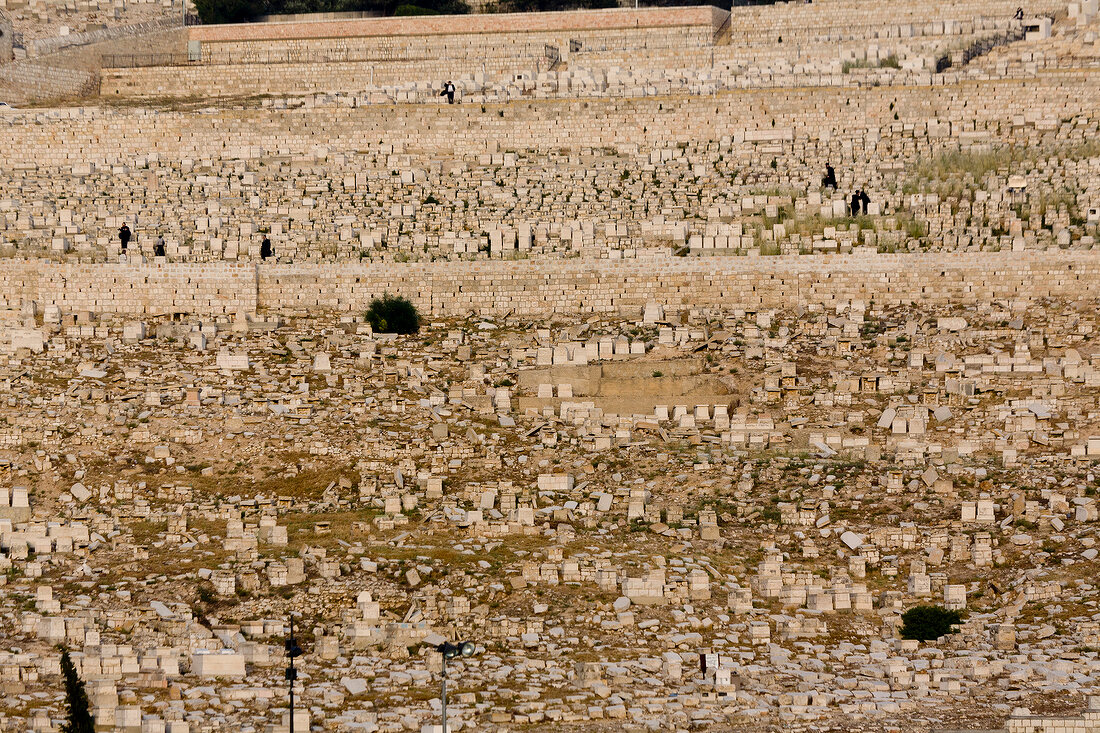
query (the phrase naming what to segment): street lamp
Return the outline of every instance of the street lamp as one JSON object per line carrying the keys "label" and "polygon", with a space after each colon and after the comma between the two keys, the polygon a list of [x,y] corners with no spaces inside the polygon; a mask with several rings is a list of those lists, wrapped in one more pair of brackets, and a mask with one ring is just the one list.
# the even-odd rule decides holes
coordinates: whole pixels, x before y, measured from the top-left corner
{"label": "street lamp", "polygon": [[447,661],[460,656],[469,657],[475,653],[475,644],[471,641],[454,643],[446,641],[438,645],[435,649],[442,654],[442,673],[441,677],[442,685],[442,733],[447,733],[446,700]]}
{"label": "street lamp", "polygon": [[285,678],[289,684],[289,701],[290,705],[289,724],[289,733],[294,733],[294,683],[297,678],[297,670],[294,664],[295,659],[303,654],[303,651],[297,642],[294,636],[294,621],[292,615],[290,621],[289,635],[285,642],[285,652],[290,661],[289,667],[285,669]]}

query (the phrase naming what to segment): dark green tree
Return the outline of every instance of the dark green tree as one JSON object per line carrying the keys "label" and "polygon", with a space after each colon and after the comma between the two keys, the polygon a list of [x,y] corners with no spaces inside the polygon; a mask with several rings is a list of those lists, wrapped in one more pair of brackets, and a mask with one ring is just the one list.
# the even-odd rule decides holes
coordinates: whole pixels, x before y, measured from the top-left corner
{"label": "dark green tree", "polygon": [[367,321],[374,331],[384,333],[415,334],[420,328],[420,317],[414,305],[406,298],[385,293],[382,298],[373,299],[365,315]]}
{"label": "dark green tree", "polygon": [[205,24],[247,22],[266,15],[359,11],[373,11],[384,15],[405,14],[460,14],[470,12],[466,0],[417,0],[413,3],[406,0],[194,0],[194,9]]}
{"label": "dark green tree", "polygon": [[962,621],[960,612],[946,609],[940,606],[916,606],[905,612],[902,616],[903,624],[900,631],[903,638],[924,641],[936,639],[951,632],[953,626],[958,625]]}
{"label": "dark green tree", "polygon": [[66,701],[68,709],[65,722],[60,726],[61,733],[94,733],[94,722],[89,709],[89,702],[83,681],[78,676],[67,649],[63,647],[60,665],[65,685]]}
{"label": "dark green tree", "polygon": [[269,4],[263,0],[193,0],[193,6],[203,23],[210,24],[244,22],[267,13],[269,9]]}

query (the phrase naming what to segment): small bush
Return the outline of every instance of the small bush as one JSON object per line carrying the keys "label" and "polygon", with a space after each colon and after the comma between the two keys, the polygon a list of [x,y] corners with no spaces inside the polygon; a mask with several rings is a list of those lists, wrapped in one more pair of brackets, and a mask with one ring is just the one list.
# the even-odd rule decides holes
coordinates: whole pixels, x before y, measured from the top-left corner
{"label": "small bush", "polygon": [[199,585],[197,592],[198,600],[207,606],[216,605],[218,601],[218,598],[213,588],[207,585]]}
{"label": "small bush", "polygon": [[420,317],[414,305],[407,299],[401,296],[394,296],[387,293],[381,298],[374,298],[364,316],[375,332],[406,334],[415,334],[420,328]]}
{"label": "small bush", "polygon": [[915,639],[921,641],[933,640],[950,633],[952,627],[962,622],[961,615],[959,611],[951,611],[939,606],[917,606],[906,611],[902,616],[901,636],[905,639]]}

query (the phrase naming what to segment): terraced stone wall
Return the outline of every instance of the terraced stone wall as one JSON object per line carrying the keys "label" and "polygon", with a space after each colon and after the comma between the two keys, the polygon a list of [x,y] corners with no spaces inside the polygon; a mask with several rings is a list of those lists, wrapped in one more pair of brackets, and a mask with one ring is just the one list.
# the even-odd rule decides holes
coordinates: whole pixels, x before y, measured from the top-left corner
{"label": "terraced stone wall", "polygon": [[7,164],[60,165],[127,161],[155,153],[165,159],[259,157],[266,154],[295,153],[329,145],[339,149],[368,149],[381,143],[401,149],[464,153],[489,149],[540,149],[622,145],[646,147],[690,140],[753,139],[758,141],[804,139],[853,130],[895,129],[919,138],[929,134],[928,123],[934,122],[937,136],[957,136],[962,144],[987,142],[1007,120],[1041,123],[1055,130],[1061,117],[1093,114],[1097,109],[1095,78],[1086,71],[1049,73],[1036,79],[966,82],[940,87],[884,87],[858,91],[831,88],[752,90],[707,97],[628,99],[562,100],[496,105],[483,110],[481,105],[369,105],[355,108],[321,107],[275,113],[268,109],[209,111],[198,113],[62,110],[48,114],[53,124],[43,125],[35,111],[6,117],[5,135],[0,137],[0,156]]}
{"label": "terraced stone wall", "polygon": [[387,291],[408,297],[432,316],[501,316],[544,317],[553,314],[616,313],[636,317],[647,302],[655,301],[674,308],[770,308],[835,305],[856,301],[887,305],[912,303],[933,304],[1004,301],[1017,303],[1047,298],[1090,303],[1100,297],[1100,252],[1061,252],[1057,253],[988,253],[960,255],[891,255],[730,258],[704,261],[662,257],[620,262],[597,260],[362,265],[328,264],[135,264],[73,265],[27,261],[7,263],[0,275],[0,308],[17,308],[28,302],[74,310],[139,314],[187,312],[206,315],[256,311],[297,312],[320,309],[353,312],[365,309],[371,299]]}

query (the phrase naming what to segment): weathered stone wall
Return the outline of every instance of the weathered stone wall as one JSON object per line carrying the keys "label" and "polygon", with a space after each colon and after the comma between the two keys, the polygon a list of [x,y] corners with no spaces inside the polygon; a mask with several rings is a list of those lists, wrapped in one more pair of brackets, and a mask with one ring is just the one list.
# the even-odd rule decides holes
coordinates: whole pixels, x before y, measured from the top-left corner
{"label": "weathered stone wall", "polygon": [[[101,59],[104,54],[137,54],[181,52],[186,50],[186,35],[182,26],[172,27],[173,20],[177,26],[180,21],[173,19],[164,20],[80,34],[81,42],[64,44],[61,50],[0,65],[0,94],[7,102],[20,103],[86,96],[99,91]],[[50,48],[69,37],[38,42]]]}
{"label": "weathered stone wall", "polygon": [[1005,729],[1006,733],[1094,733],[1100,729],[1100,711],[1088,710],[1080,716],[1015,716],[1007,719]]}
{"label": "weathered stone wall", "polygon": [[129,25],[106,28],[61,36],[56,36],[35,40],[27,44],[28,56],[45,56],[76,46],[85,46],[123,39],[129,39],[178,27],[182,32],[182,19],[179,13],[157,19]]}
{"label": "weathered stone wall", "polygon": [[574,260],[566,262],[490,262],[452,266],[428,264],[390,265],[384,267],[325,265],[277,265],[258,268],[260,306],[276,309],[319,308],[355,311],[366,307],[370,299],[387,290],[404,294],[430,313],[440,315],[480,314],[542,316],[554,313],[639,312],[648,300],[674,307],[773,307],[847,302],[853,300],[898,303],[986,302],[992,299],[1095,298],[1100,292],[1100,254],[1064,255],[1060,256],[970,255],[960,257],[888,255],[856,257],[736,258],[708,261],[662,258],[619,262]]}
{"label": "weathered stone wall", "polygon": [[102,96],[110,98],[186,97],[199,94],[207,98],[266,95],[322,93],[335,91],[352,92],[366,91],[373,86],[406,82],[409,78],[443,80],[461,75],[482,72],[493,75],[526,73],[533,74],[547,66],[546,62],[535,57],[510,59],[436,59],[412,61],[309,63],[256,63],[225,65],[218,64],[166,67],[123,68],[106,70],[102,74]]}
{"label": "weathered stone wall", "polygon": [[708,24],[650,28],[589,29],[515,33],[458,33],[406,36],[365,36],[254,41],[207,42],[202,45],[203,63],[274,63],[292,61],[439,59],[475,60],[481,58],[509,58],[544,55],[546,45],[556,46],[563,56],[568,56],[570,40],[580,41],[582,48],[609,48],[626,49],[711,47],[714,28]]}
{"label": "weathered stone wall", "polygon": [[446,18],[385,18],[200,27],[189,28],[189,37],[202,43],[202,64],[113,69],[104,74],[103,95],[110,97],[188,96],[200,88],[206,96],[236,96],[294,94],[337,91],[364,91],[382,85],[487,75],[493,77],[533,76],[550,68],[545,46],[554,46],[562,58],[568,58],[571,41],[579,41],[585,49],[620,49],[620,53],[656,48],[697,49],[712,44],[717,23],[726,15],[714,8],[673,8],[536,14],[528,24],[525,15],[454,16]]}
{"label": "weathered stone wall", "polygon": [[937,88],[881,87],[854,94],[848,89],[784,89],[732,91],[713,98],[545,100],[536,105],[508,104],[482,112],[480,106],[370,105],[356,108],[330,107],[273,113],[267,109],[184,114],[171,112],[136,115],[107,110],[82,110],[76,117],[46,126],[38,124],[36,114],[16,115],[0,140],[0,156],[9,164],[64,165],[126,161],[156,153],[164,159],[199,158],[253,158],[283,150],[294,154],[330,144],[336,149],[369,149],[383,141],[398,148],[466,153],[498,148],[540,150],[589,146],[662,146],[679,141],[756,136],[757,140],[817,139],[824,135],[871,128],[874,136],[882,126],[914,126],[913,136],[922,135],[933,121],[940,135],[957,137],[964,143],[987,141],[1005,120],[1048,121],[1053,130],[1063,116],[1093,113],[1100,101],[1095,93],[1095,74],[1065,71],[1023,80],[965,82]]}
{"label": "weathered stone wall", "polygon": [[155,314],[181,312],[205,314],[235,313],[239,311],[254,311],[256,307],[255,270],[252,266],[230,264],[211,266],[176,264],[164,266],[119,264],[97,265],[74,265],[25,261],[7,261],[0,276],[0,307],[15,308],[25,302],[33,301],[43,305],[57,305],[66,311],[83,310],[102,312]]}
{"label": "weathered stone wall", "polygon": [[614,313],[637,314],[652,300],[674,308],[768,308],[817,305],[831,307],[854,300],[879,304],[985,302],[996,299],[1018,302],[1047,298],[1089,302],[1100,298],[1100,252],[1063,252],[1055,253],[998,253],[955,255],[889,255],[695,259],[657,258],[628,261],[589,260],[365,265],[351,264],[69,265],[28,261],[7,263],[0,277],[0,307],[16,308],[26,301],[96,312],[225,314],[260,309],[282,312],[317,310],[360,311],[384,291],[404,295],[431,316],[506,315],[545,317],[554,314]]}
{"label": "weathered stone wall", "polygon": [[96,73],[86,70],[66,68],[40,63],[40,59],[22,59],[0,66],[0,96],[6,101],[17,104],[44,99],[63,97],[76,97],[91,93],[97,86]]}

